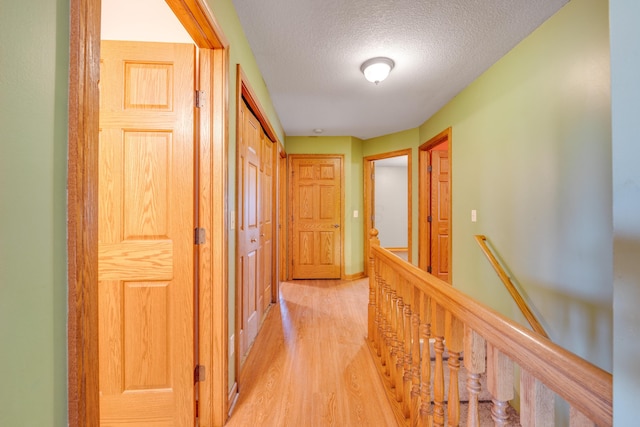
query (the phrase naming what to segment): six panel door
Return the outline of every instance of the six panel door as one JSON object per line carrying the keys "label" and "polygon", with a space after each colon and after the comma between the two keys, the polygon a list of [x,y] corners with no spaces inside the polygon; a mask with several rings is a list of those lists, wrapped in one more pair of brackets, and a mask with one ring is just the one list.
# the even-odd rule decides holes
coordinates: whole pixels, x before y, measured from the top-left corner
{"label": "six panel door", "polygon": [[194,426],[194,371],[194,87],[195,47],[191,45],[102,41],[101,49],[99,186],[99,343],[100,417],[102,426]]}

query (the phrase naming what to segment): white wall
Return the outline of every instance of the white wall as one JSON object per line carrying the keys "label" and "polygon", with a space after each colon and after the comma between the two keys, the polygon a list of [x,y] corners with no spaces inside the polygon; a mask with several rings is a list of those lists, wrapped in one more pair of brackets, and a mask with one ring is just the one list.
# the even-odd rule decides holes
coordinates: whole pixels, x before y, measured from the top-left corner
{"label": "white wall", "polygon": [[406,156],[402,156],[405,158],[405,166],[385,166],[382,161],[375,161],[375,227],[379,232],[381,247],[404,248],[408,247],[408,186]]}

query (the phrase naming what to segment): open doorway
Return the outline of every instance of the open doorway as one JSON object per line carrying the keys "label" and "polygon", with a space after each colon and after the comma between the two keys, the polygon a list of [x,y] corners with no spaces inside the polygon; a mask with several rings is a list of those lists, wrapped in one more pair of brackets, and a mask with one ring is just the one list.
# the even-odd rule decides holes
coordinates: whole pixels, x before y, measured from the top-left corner
{"label": "open doorway", "polygon": [[419,267],[424,270],[451,284],[451,256],[452,252],[451,225],[451,150],[452,144],[450,127],[423,144],[419,148],[419,242],[418,249]]}
{"label": "open doorway", "polygon": [[378,229],[381,246],[393,252],[408,262],[412,262],[412,205],[411,196],[412,190],[411,175],[411,149],[407,149],[364,157],[364,188],[365,260],[369,255],[369,233],[372,228]]}

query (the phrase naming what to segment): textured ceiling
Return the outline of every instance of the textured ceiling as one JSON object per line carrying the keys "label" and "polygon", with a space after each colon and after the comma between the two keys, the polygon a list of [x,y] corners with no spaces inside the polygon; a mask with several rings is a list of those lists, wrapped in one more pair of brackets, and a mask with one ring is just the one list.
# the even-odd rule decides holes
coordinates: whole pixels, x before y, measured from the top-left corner
{"label": "textured ceiling", "polygon": [[[286,134],[290,136],[314,135],[313,129],[324,129],[322,135],[341,136],[354,136],[365,139],[419,126],[477,77],[564,5],[568,0],[250,0],[233,0],[237,12]],[[365,80],[359,67],[365,60],[377,56],[388,56],[396,62],[388,79],[376,85]]]}

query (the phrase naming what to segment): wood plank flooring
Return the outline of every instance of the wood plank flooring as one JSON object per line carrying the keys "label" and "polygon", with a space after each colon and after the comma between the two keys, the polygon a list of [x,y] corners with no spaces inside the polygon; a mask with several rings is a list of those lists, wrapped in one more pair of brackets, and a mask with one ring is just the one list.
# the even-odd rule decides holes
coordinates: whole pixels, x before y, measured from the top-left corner
{"label": "wood plank flooring", "polygon": [[240,374],[238,400],[227,423],[228,427],[341,426],[397,426],[395,419],[365,342],[368,295],[368,278],[356,281],[313,280],[282,282],[280,300],[269,312]]}

